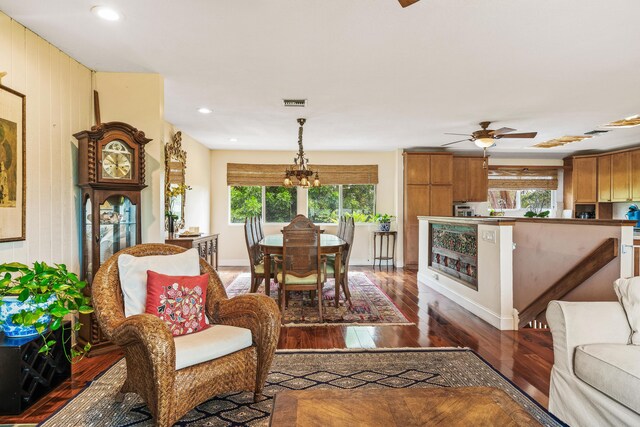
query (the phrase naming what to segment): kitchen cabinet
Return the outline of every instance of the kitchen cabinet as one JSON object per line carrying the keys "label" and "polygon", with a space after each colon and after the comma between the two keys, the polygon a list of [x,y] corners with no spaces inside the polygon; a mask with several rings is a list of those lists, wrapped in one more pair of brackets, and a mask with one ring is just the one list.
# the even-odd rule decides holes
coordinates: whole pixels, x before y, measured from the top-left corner
{"label": "kitchen cabinet", "polygon": [[640,150],[630,151],[631,175],[631,196],[632,200],[637,202],[640,201]]}
{"label": "kitchen cabinet", "polygon": [[598,198],[598,202],[611,202],[612,197],[611,190],[611,157],[612,156],[608,155],[597,157],[597,176]]}
{"label": "kitchen cabinet", "polygon": [[431,180],[430,168],[431,160],[431,156],[427,153],[411,153],[411,155],[405,155],[405,162],[404,166],[405,176],[405,184],[413,185],[416,184],[430,184]]}
{"label": "kitchen cabinet", "polygon": [[418,216],[452,216],[453,202],[453,155],[449,153],[404,152],[404,225],[403,244],[404,266],[409,269],[418,267]]}
{"label": "kitchen cabinet", "polygon": [[573,183],[574,203],[595,203],[597,199],[597,157],[582,157],[573,159]]}
{"label": "kitchen cabinet", "polygon": [[428,215],[437,216],[452,216],[453,207],[452,186],[450,185],[430,185],[430,211]]}
{"label": "kitchen cabinet", "polygon": [[453,157],[453,200],[457,202],[486,202],[488,194],[488,168],[485,167],[485,159],[477,157]]}
{"label": "kitchen cabinet", "polygon": [[620,153],[611,154],[611,200],[615,202],[622,202],[631,201],[631,152],[622,152]]}

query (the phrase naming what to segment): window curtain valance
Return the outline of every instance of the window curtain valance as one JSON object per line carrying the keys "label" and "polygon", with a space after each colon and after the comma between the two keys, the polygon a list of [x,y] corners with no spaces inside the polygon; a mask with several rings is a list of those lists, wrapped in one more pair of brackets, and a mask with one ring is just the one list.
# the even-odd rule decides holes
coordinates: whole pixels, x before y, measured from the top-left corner
{"label": "window curtain valance", "polygon": [[541,190],[558,190],[558,167],[534,167],[512,166],[490,166],[488,175],[489,179],[489,188],[497,190],[526,190],[530,189]]}
{"label": "window curtain valance", "polygon": [[[284,175],[285,170],[291,165],[279,164],[249,164],[227,163],[227,186],[278,186],[283,185]],[[378,184],[378,165],[310,165],[311,170],[318,172],[322,185],[353,184]]]}

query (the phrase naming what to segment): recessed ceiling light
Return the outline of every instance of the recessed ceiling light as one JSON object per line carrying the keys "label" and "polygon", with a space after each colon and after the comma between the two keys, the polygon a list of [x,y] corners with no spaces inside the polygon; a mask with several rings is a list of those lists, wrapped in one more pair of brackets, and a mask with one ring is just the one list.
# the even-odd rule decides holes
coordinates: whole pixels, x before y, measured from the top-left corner
{"label": "recessed ceiling light", "polygon": [[202,114],[208,114],[212,113],[212,110],[206,107],[202,107],[198,109],[198,112]]}
{"label": "recessed ceiling light", "polygon": [[91,12],[93,13],[102,19],[110,21],[117,21],[121,19],[120,13],[113,9],[105,6],[95,6],[91,8]]}
{"label": "recessed ceiling light", "polygon": [[238,139],[236,138],[231,138],[230,137],[229,142],[238,142]]}

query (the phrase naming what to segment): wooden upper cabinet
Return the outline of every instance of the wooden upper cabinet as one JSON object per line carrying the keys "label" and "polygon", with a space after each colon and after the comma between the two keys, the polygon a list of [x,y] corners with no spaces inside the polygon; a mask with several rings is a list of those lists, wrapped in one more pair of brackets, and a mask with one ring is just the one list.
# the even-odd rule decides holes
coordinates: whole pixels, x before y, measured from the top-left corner
{"label": "wooden upper cabinet", "polygon": [[453,200],[459,202],[464,202],[468,201],[468,179],[469,181],[468,172],[468,159],[463,157],[453,157]]}
{"label": "wooden upper cabinet", "polygon": [[485,166],[485,159],[474,157],[453,157],[453,200],[457,202],[486,202],[488,194],[488,170]]}
{"label": "wooden upper cabinet", "polygon": [[612,198],[611,189],[611,155],[599,156],[597,162],[597,176],[598,198],[598,202],[610,202]]}
{"label": "wooden upper cabinet", "polygon": [[481,158],[468,158],[468,192],[466,201],[473,202],[487,202],[488,198],[488,169],[486,166],[485,159]]}
{"label": "wooden upper cabinet", "polygon": [[431,156],[427,153],[405,153],[404,158],[405,178],[406,182],[405,183],[409,185],[420,184],[429,184],[431,177],[430,171],[431,169]]}
{"label": "wooden upper cabinet", "polygon": [[430,183],[440,185],[451,185],[453,181],[453,156],[450,154],[431,154],[430,174]]}
{"label": "wooden upper cabinet", "polygon": [[597,157],[586,157],[582,158],[573,158],[573,172],[574,196],[574,203],[595,203],[597,198],[597,188],[596,184],[597,178]]}
{"label": "wooden upper cabinet", "polygon": [[622,152],[620,153],[611,154],[611,200],[615,202],[620,202],[631,201],[631,152]]}
{"label": "wooden upper cabinet", "polygon": [[637,202],[640,201],[640,150],[636,150],[631,152],[631,161],[630,159],[631,167],[631,196],[632,200]]}

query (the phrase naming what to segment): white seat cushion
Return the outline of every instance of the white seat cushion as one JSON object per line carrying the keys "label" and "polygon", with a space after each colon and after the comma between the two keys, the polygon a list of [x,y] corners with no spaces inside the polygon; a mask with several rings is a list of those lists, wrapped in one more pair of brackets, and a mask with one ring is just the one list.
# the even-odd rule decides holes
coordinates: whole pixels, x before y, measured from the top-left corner
{"label": "white seat cushion", "polygon": [[145,313],[147,292],[147,270],[170,276],[195,276],[200,275],[199,256],[198,251],[194,248],[178,254],[137,257],[127,254],[120,255],[118,259],[118,266],[120,282],[124,301],[125,317]]}
{"label": "white seat cushion", "polygon": [[202,331],[181,336],[174,338],[176,356],[175,360],[176,364],[176,370],[178,370],[227,355],[251,346],[252,344],[252,335],[250,329],[224,325],[214,325]]}
{"label": "white seat cushion", "polygon": [[590,344],[576,347],[574,364],[576,376],[591,386],[634,411],[640,413],[640,346],[621,344]]}

